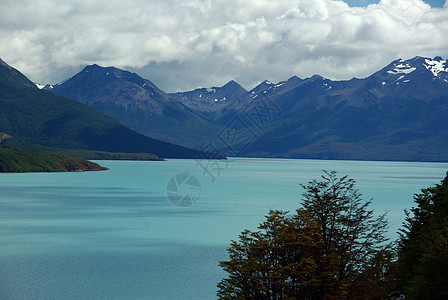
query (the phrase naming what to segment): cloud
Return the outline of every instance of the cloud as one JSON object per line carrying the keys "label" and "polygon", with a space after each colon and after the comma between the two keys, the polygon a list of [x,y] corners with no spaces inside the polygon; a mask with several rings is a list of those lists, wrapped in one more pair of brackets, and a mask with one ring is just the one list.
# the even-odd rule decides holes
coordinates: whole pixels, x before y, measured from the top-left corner
{"label": "cloud", "polygon": [[167,0],[89,1],[75,0],[68,2],[49,0],[30,0],[18,1],[6,0],[1,4],[0,17],[0,57],[29,76],[32,80],[43,83],[54,83],[73,75],[86,65],[95,63],[105,66],[114,66],[134,71],[168,91],[184,90],[224,84],[233,78],[249,89],[262,80],[281,81],[295,75],[306,77],[317,74],[334,79],[346,79],[367,76],[397,57],[408,58],[418,55],[448,57],[448,6],[445,2],[444,8],[433,8],[419,0],[384,0],[366,7],[350,7],[342,1],[320,0]]}

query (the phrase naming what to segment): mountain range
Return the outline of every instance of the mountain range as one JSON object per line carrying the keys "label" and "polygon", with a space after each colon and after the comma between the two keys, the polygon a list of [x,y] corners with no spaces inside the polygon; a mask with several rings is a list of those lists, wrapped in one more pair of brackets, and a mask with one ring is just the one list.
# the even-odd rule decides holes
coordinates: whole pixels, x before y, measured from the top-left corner
{"label": "mountain range", "polygon": [[162,91],[150,81],[130,72],[111,67],[104,68],[97,65],[86,66],[80,73],[62,83],[51,86],[48,85],[44,88],[59,94],[76,100],[103,112],[127,127],[147,136],[188,147],[195,147],[207,142],[208,136],[213,135],[220,127],[195,113],[181,102],[177,101]]}
{"label": "mountain range", "polygon": [[5,133],[23,142],[54,148],[75,149],[131,153],[153,153],[160,157],[167,158],[190,158],[199,157],[204,154],[196,150],[176,145],[148,137],[133,131],[95,109],[70,98],[64,97],[52,92],[40,89],[33,83],[17,70],[13,68],[0,59],[0,131]]}
{"label": "mountain range", "polygon": [[95,65],[89,66],[73,77],[48,89],[96,108],[127,126],[148,136],[196,148],[200,148],[211,143],[225,155],[292,158],[426,161],[447,161],[448,145],[448,89],[448,67],[446,61],[440,57],[431,58],[417,57],[408,60],[398,59],[367,78],[335,81],[317,75],[303,79],[294,76],[285,81],[275,83],[265,80],[249,92],[233,80],[221,87],[202,88],[189,91],[169,94],[162,91],[149,81],[135,74],[112,67],[105,68]]}
{"label": "mountain range", "polygon": [[448,81],[446,60],[437,57],[433,59],[418,57],[408,60],[396,60],[381,70],[364,79],[354,79],[346,81],[333,81],[317,75],[303,80],[296,77],[276,84],[263,83],[250,92],[244,100],[240,99],[220,112],[218,122],[226,121],[243,107],[251,105],[252,98],[261,95],[273,102],[281,114],[265,124],[262,131],[248,149],[245,155],[256,156],[299,158],[347,159],[378,160],[447,161],[448,149],[448,122],[446,118],[448,111]]}

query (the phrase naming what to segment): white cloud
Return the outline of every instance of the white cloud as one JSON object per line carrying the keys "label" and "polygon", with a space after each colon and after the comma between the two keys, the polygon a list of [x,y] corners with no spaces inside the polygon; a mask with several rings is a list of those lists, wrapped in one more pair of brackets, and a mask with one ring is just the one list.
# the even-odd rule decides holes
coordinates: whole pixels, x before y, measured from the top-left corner
{"label": "white cloud", "polygon": [[418,55],[448,57],[448,4],[436,10],[420,0],[384,0],[366,7],[350,7],[342,1],[320,0],[179,0],[153,1],[135,0],[122,1],[114,0],[88,1],[76,0],[65,2],[50,0],[30,0],[18,1],[6,0],[1,3],[0,16],[0,57],[29,76],[32,80],[43,83],[54,83],[72,75],[86,65],[95,63],[105,66],[113,66],[132,70],[153,81],[166,91],[190,89],[201,86],[221,85],[232,78],[249,88],[263,80],[280,81],[294,75],[306,77],[316,74],[335,79],[345,79],[366,76],[398,57],[408,58]]}

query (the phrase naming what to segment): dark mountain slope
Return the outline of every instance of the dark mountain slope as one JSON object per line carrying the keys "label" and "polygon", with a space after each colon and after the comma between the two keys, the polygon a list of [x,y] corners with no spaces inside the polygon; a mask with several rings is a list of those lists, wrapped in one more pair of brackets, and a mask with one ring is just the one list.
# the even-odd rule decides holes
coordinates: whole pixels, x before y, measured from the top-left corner
{"label": "dark mountain slope", "polygon": [[315,76],[305,80],[288,91],[267,92],[268,97],[277,104],[283,113],[281,119],[277,121],[274,129],[266,131],[250,148],[246,155],[336,159],[443,161],[448,161],[448,83],[446,62],[440,58],[432,59],[417,57],[410,60],[397,60],[382,70],[364,79],[336,82]]}
{"label": "dark mountain slope", "polygon": [[86,66],[82,71],[71,78],[59,84],[53,86],[52,91],[79,101],[97,109],[133,130],[148,136],[166,141],[199,148],[210,140],[210,136],[215,136],[221,129],[220,127],[194,113],[187,107],[159,89],[150,81],[142,78],[136,74],[112,67],[103,68],[97,65]]}
{"label": "dark mountain slope", "polygon": [[237,101],[238,99],[247,94],[247,91],[239,84],[232,80],[225,85],[221,87],[202,88],[191,91],[170,94],[177,100],[195,111],[199,114],[207,118],[213,116],[223,108],[228,105]]}
{"label": "dark mountain slope", "polygon": [[182,158],[191,158],[198,155],[197,151],[146,137],[131,130],[120,124],[96,110],[74,100],[60,96],[52,92],[40,90],[18,71],[3,62],[0,65],[0,131],[11,135],[23,141],[51,147],[64,148],[97,150],[115,152],[142,152],[153,153],[161,157]]}
{"label": "dark mountain slope", "polygon": [[[133,107],[140,105],[136,110],[151,112],[145,115],[160,123],[153,128],[160,128],[160,135],[173,133],[168,124],[176,124],[173,128],[180,128],[177,121],[184,120],[189,133],[181,136],[185,139],[203,142],[219,138],[224,152],[229,148],[228,141],[223,141],[223,137],[234,137],[238,134],[230,132],[235,128],[246,133],[250,147],[242,145],[243,152],[231,150],[228,154],[251,156],[303,158],[382,160],[447,161],[448,145],[448,66],[446,60],[439,57],[432,58],[417,57],[407,60],[398,59],[367,78],[342,81],[333,81],[317,75],[304,79],[294,77],[276,84],[266,81],[247,92],[233,80],[224,86],[167,95],[149,82],[133,74],[112,68],[99,68],[100,72],[94,76],[84,74],[80,82],[72,81],[71,89],[83,92],[77,97],[97,91],[83,101],[93,100],[98,107],[104,104],[103,110],[112,109],[117,117],[139,119],[137,115],[132,115]],[[173,96],[179,105],[202,120],[207,119],[208,129],[200,129],[191,114],[184,118],[179,109],[163,110],[167,103],[173,103]],[[130,84],[126,89],[122,79],[114,79],[110,82],[111,71],[116,72]],[[140,89],[144,89],[141,103],[137,101]],[[235,126],[234,120],[241,121],[246,124]],[[114,93],[105,92],[104,85]],[[101,101],[102,93],[109,95]],[[116,104],[111,105],[111,99],[116,99]],[[85,73],[93,72],[86,68]],[[121,113],[116,107],[122,107]]]}
{"label": "dark mountain slope", "polygon": [[164,160],[154,154],[150,153],[133,153],[111,152],[93,150],[79,149],[73,149],[59,148],[44,146],[27,142],[20,141],[15,138],[1,132],[0,133],[0,144],[14,149],[28,151],[43,153],[53,153],[65,155],[77,158],[87,159],[88,160],[132,160],[155,161],[159,161]]}

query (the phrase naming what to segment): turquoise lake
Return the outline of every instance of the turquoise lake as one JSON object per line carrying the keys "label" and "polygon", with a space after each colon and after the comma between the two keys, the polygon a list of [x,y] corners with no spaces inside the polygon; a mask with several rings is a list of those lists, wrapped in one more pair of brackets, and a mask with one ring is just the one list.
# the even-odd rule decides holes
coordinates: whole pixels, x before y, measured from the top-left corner
{"label": "turquoise lake", "polygon": [[[404,210],[413,207],[413,194],[442,180],[448,168],[448,163],[379,162],[232,158],[209,169],[211,173],[207,173],[193,160],[169,160],[165,162],[144,162],[102,161],[98,163],[111,169],[103,172],[66,173],[0,174],[0,299],[216,299],[216,285],[225,274],[219,269],[218,262],[227,258],[226,249],[232,239],[236,239],[243,229],[255,229],[270,209],[293,210],[300,206],[301,191],[300,184],[319,177],[323,170],[335,170],[356,180],[358,188],[366,200],[373,198],[371,207],[378,214],[387,210],[390,227],[389,238],[397,239],[397,231],[404,219]],[[200,182],[200,188],[179,187],[179,195],[193,195],[195,203],[188,207],[178,207],[167,199],[167,189],[172,192],[173,176],[182,173],[192,175]]]}

